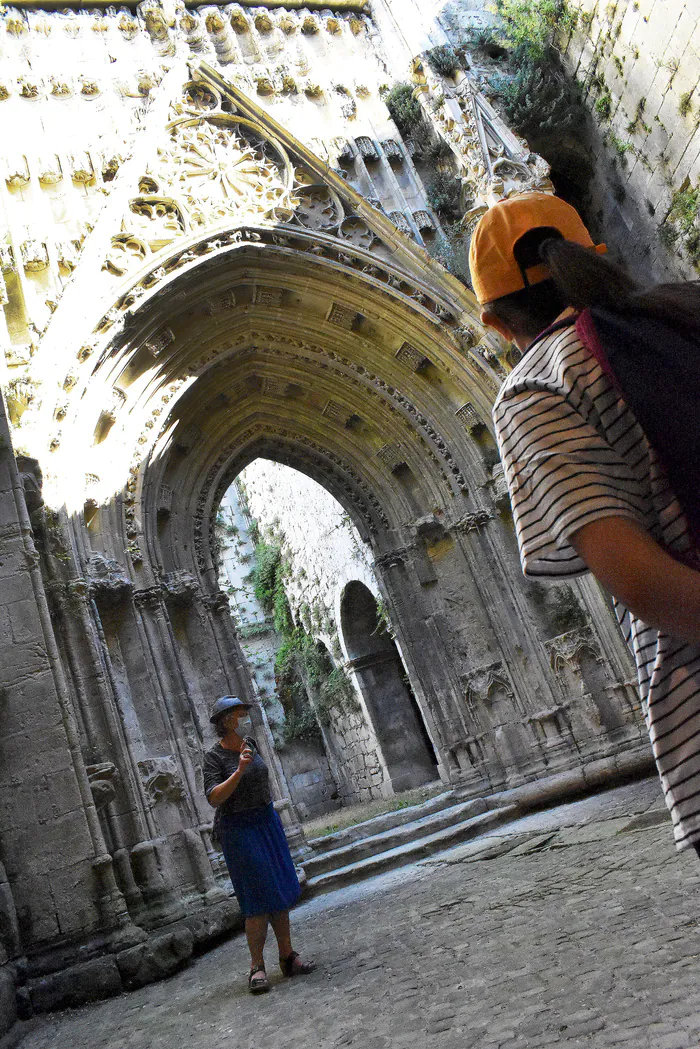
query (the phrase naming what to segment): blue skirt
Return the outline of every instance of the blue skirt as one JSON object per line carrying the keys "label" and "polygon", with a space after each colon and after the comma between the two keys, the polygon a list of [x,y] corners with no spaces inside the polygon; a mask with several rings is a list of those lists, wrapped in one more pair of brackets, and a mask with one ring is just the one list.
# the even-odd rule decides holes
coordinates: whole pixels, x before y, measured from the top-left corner
{"label": "blue skirt", "polygon": [[301,891],[281,821],[271,802],[269,805],[221,817],[217,832],[233,886],[242,914],[245,918],[288,910],[298,901]]}

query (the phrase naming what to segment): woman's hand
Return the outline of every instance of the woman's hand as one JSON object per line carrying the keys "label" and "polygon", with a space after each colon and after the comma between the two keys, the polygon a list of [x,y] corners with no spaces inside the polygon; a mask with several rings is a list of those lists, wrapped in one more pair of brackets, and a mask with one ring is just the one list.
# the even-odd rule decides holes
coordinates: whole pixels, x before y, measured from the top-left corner
{"label": "woman's hand", "polygon": [[245,745],[240,753],[238,765],[236,771],[227,779],[212,789],[208,796],[208,801],[213,807],[217,807],[225,802],[236,789],[246,769],[254,759],[254,750],[249,745]]}
{"label": "woman's hand", "polygon": [[250,765],[254,758],[254,752],[252,747],[245,745],[240,754],[238,766],[238,770],[242,771],[249,765]]}

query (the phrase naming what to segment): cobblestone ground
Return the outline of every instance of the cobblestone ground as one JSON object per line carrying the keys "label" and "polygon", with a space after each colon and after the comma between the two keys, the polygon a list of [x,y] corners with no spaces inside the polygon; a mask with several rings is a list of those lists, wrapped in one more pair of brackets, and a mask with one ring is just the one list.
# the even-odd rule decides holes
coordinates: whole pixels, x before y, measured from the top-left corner
{"label": "cobblestone ground", "polygon": [[[523,819],[493,834],[422,863],[306,903],[294,913],[298,943],[321,963],[314,975],[286,982],[274,974],[271,994],[252,998],[245,989],[246,949],[241,937],[223,944],[168,981],[95,1006],[38,1020],[23,1043],[23,1049],[292,1049],[435,1047],[439,1049],[522,1049],[548,1046],[683,1049],[700,1045],[700,863],[694,853],[676,854],[656,783],[651,780]],[[273,973],[274,948],[268,945],[268,967]]]}

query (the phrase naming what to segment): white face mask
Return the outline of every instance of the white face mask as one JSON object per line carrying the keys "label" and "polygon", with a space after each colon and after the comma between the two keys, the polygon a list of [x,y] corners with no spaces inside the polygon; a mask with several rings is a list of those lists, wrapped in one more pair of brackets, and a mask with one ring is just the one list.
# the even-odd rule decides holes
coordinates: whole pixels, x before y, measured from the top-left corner
{"label": "white face mask", "polygon": [[239,718],[236,725],[236,731],[240,737],[249,733],[252,728],[252,722],[250,716],[246,715]]}

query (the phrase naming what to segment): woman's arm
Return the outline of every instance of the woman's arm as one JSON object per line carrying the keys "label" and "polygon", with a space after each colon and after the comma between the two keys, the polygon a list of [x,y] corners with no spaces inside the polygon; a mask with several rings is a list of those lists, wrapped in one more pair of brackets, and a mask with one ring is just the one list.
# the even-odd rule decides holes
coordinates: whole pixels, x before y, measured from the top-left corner
{"label": "woman's arm", "polygon": [[609,592],[645,623],[661,631],[691,643],[700,644],[700,573],[678,562],[651,538],[638,523],[629,518],[609,517],[585,525],[571,536],[569,541],[597,579]]}
{"label": "woman's arm", "polygon": [[238,767],[234,773],[221,783],[213,788],[209,793],[208,798],[209,803],[214,807],[218,807],[226,801],[234,792],[238,786],[245,770],[252,761],[255,754],[250,747],[244,747],[240,754]]}

